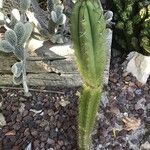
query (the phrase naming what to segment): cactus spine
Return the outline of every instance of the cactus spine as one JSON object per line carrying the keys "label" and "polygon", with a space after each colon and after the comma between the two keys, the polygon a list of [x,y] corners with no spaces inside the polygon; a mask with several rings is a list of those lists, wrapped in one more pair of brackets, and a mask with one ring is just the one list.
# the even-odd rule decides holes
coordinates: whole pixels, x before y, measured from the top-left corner
{"label": "cactus spine", "polygon": [[92,130],[93,129],[97,111],[98,109],[101,92],[103,84],[103,73],[105,68],[106,58],[106,22],[104,18],[103,13],[102,7],[98,4],[96,0],[80,0],[75,3],[72,14],[71,19],[71,32],[77,63],[78,68],[82,77],[84,84],[80,92],[79,101],[78,127],[79,137],[79,150],[90,150],[90,138]]}

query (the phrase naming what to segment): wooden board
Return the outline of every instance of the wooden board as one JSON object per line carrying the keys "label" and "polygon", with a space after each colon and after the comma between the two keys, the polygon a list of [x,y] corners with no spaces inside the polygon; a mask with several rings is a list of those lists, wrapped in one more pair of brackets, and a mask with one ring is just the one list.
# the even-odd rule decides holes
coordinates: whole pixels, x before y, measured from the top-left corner
{"label": "wooden board", "polygon": [[[27,64],[27,74],[28,84],[32,86],[64,86],[69,87],[76,86],[80,86],[82,83],[80,76],[76,68],[75,64],[73,51],[70,47],[70,45],[53,45],[52,43],[48,42],[43,43],[43,46],[40,45],[38,48],[37,44],[38,46],[38,41],[34,40],[28,45],[30,45],[28,53]],[[0,65],[0,85],[13,85],[12,79],[11,66],[17,61],[14,55],[4,56],[0,55],[1,62]]]}

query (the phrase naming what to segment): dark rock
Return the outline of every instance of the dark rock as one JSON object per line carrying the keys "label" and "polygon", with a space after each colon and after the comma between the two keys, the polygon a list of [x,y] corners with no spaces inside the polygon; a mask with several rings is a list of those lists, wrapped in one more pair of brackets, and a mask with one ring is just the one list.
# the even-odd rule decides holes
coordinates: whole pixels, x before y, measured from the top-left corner
{"label": "dark rock", "polygon": [[32,131],[31,129],[31,135],[35,138],[36,138],[40,135],[38,135],[38,131],[33,129]]}
{"label": "dark rock", "polygon": [[30,132],[29,128],[26,128],[24,132],[24,134],[27,138],[30,134]]}
{"label": "dark rock", "polygon": [[46,142],[48,140],[49,134],[45,132],[41,133],[40,134],[40,138],[42,142]]}

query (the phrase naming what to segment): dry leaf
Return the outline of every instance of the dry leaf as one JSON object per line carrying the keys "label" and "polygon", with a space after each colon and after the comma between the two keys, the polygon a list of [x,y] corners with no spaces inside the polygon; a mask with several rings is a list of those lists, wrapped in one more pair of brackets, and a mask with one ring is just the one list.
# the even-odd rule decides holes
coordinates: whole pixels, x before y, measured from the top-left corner
{"label": "dry leaf", "polygon": [[127,117],[123,118],[122,122],[123,121],[125,125],[124,129],[128,131],[133,130],[134,130],[138,129],[141,124],[141,120],[139,119],[137,119],[133,117],[133,118],[132,118]]}
{"label": "dry leaf", "polygon": [[5,134],[7,136],[12,136],[16,135],[16,132],[14,131],[10,131]]}

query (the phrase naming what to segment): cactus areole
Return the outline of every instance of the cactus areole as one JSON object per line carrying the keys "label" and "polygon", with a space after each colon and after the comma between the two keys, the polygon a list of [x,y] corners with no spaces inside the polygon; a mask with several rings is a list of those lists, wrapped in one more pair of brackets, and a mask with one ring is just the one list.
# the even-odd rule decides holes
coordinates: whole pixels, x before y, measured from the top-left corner
{"label": "cactus areole", "polygon": [[80,92],[79,101],[78,125],[78,138],[79,150],[90,150],[90,143],[91,133],[93,129],[96,115],[98,109],[103,82],[103,75],[105,67],[106,61],[106,22],[103,15],[103,10],[101,6],[97,0],[78,0],[75,4],[72,12],[71,21],[71,31],[72,39],[76,57],[77,66],[79,70],[81,77],[83,81],[83,86]]}

